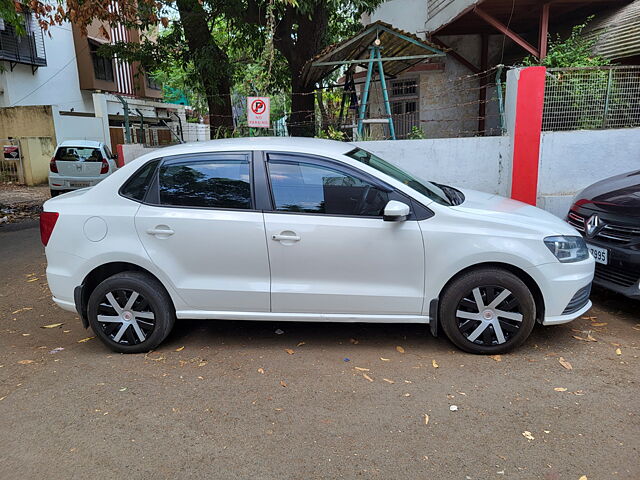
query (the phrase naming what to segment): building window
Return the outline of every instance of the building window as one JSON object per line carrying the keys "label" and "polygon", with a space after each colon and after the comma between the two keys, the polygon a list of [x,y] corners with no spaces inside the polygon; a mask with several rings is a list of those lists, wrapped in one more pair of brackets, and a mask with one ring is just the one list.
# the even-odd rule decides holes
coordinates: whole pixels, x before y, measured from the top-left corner
{"label": "building window", "polygon": [[144,76],[146,77],[147,87],[152,90],[161,90],[162,86],[160,82],[159,82],[151,76],[147,74]]}
{"label": "building window", "polygon": [[113,62],[111,58],[104,57],[98,54],[99,44],[91,41],[89,41],[89,45],[93,66],[95,79],[102,80],[110,82],[114,82]]}
{"label": "building window", "polygon": [[397,138],[407,138],[414,127],[420,127],[419,114],[419,96],[418,79],[405,79],[392,81],[391,86],[391,104],[393,120]]}

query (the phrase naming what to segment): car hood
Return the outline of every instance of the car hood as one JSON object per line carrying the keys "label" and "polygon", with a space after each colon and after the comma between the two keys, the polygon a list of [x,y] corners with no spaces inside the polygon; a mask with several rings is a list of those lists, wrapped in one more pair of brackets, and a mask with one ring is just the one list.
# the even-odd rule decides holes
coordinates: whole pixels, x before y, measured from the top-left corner
{"label": "car hood", "polygon": [[500,196],[472,190],[462,190],[466,200],[461,204],[450,208],[457,211],[481,217],[488,223],[494,224],[498,223],[520,232],[538,233],[544,236],[557,235],[580,235],[577,231],[563,220],[543,210],[525,203]]}
{"label": "car hood", "polygon": [[586,188],[575,197],[574,202],[577,206],[596,211],[616,213],[623,214],[636,217],[640,217],[640,170],[608,178],[598,182]]}

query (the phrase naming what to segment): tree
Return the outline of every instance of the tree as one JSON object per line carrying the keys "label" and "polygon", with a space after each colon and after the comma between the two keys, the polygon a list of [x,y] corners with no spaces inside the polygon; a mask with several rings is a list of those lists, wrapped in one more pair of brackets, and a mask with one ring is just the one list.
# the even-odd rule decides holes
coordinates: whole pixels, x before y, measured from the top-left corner
{"label": "tree", "polygon": [[290,74],[291,104],[291,114],[289,118],[289,132],[295,136],[313,136],[315,129],[315,85],[307,82],[302,76],[302,69],[306,63],[328,45],[353,33],[360,26],[359,19],[363,12],[371,12],[383,0],[301,0],[294,2],[271,2],[263,0],[248,0],[247,9],[238,12],[245,22],[265,26],[269,23],[268,14],[275,16],[273,38],[273,44],[285,60]]}

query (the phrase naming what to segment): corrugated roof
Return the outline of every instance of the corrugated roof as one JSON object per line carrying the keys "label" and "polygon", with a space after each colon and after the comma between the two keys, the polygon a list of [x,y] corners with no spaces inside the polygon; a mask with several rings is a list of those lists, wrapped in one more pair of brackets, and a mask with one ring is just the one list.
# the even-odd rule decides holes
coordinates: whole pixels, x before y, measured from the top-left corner
{"label": "corrugated roof", "polygon": [[636,0],[625,6],[599,14],[588,26],[585,30],[585,37],[598,37],[593,52],[608,59],[615,60],[640,55],[640,0]]}
{"label": "corrugated roof", "polygon": [[[444,56],[443,52],[435,45],[412,34],[396,28],[385,22],[377,21],[367,26],[359,33],[348,39],[329,46],[307,62],[303,68],[302,75],[306,83],[314,83],[324,78],[341,65],[318,65],[318,63],[333,62],[341,62],[351,60],[363,60],[362,66],[367,64],[363,61],[369,58],[369,48],[378,37],[382,50],[382,56],[386,58],[425,55]],[[389,60],[384,62],[385,74],[393,76],[423,61],[424,57],[415,59]]]}

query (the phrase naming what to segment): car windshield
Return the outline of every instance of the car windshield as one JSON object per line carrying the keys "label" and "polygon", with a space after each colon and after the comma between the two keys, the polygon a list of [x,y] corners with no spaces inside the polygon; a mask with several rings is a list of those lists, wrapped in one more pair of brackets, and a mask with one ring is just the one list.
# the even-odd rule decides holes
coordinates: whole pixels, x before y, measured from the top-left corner
{"label": "car windshield", "polygon": [[346,154],[346,155],[375,169],[414,189],[421,194],[440,204],[449,206],[454,205],[443,189],[428,181],[416,177],[369,152],[360,148],[356,148]]}
{"label": "car windshield", "polygon": [[78,147],[69,146],[58,148],[55,156],[55,160],[64,161],[85,161],[90,162],[92,161],[101,162],[103,158],[99,148],[87,147]]}

